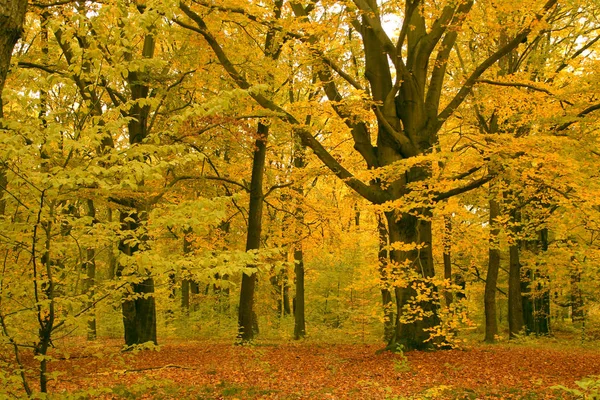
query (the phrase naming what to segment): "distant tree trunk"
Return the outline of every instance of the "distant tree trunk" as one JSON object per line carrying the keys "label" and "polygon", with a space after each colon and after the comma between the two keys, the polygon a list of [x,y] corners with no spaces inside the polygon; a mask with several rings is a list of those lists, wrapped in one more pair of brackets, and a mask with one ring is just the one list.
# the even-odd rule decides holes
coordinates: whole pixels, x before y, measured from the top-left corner
{"label": "distant tree trunk", "polygon": [[[540,279],[537,286],[536,307],[537,312],[536,317],[536,334],[550,334],[550,320],[551,316],[549,283],[547,283],[545,287],[542,284],[542,280]],[[548,228],[544,228],[539,232],[540,240],[540,247],[542,252],[546,252],[548,249]],[[549,280],[547,276],[542,276],[540,277]]]}
{"label": "distant tree trunk", "polygon": [[278,274],[271,277],[271,283],[273,287],[274,292],[277,299],[277,306],[278,316],[281,317],[291,314],[291,311],[289,297],[289,287],[288,280],[287,271],[283,270]]}
{"label": "distant tree trunk", "polygon": [[[521,267],[519,249],[520,245],[520,241],[516,236],[513,243],[509,247],[509,267],[508,310],[509,332],[510,337],[513,338],[521,332],[524,327],[523,306],[521,287]],[[511,213],[513,222],[518,225],[521,221],[520,212],[515,210]],[[520,229],[517,227],[512,230],[516,235]]]}
{"label": "distant tree trunk", "polygon": [[521,268],[521,286],[522,304],[523,318],[525,333],[528,334],[535,332],[535,319],[534,294],[532,290],[533,281],[535,277],[534,272],[531,268]]}
{"label": "distant tree trunk", "polygon": [[509,333],[511,338],[513,338],[521,332],[524,326],[523,310],[523,306],[521,288],[521,266],[519,258],[519,244],[514,244],[509,247],[509,255],[510,259],[509,264],[509,278],[508,309]]}
{"label": "distant tree trunk", "polygon": [[[246,251],[257,250],[260,248],[261,229],[262,225],[263,193],[263,185],[264,169],[266,157],[266,147],[269,131],[269,127],[259,122],[257,132],[257,136],[253,158],[252,173],[250,191],[250,201],[248,219],[248,228],[246,246]],[[238,328],[239,326],[238,338],[243,341],[248,341],[253,339],[258,326],[254,309],[254,296],[256,281],[256,273],[254,270],[255,266],[249,264],[248,268],[254,269],[252,273],[243,273],[241,286],[238,319]]]}
{"label": "distant tree trunk", "polygon": [[190,281],[190,293],[193,294],[200,294],[200,288],[197,282],[193,281]]}
{"label": "distant tree trunk", "polygon": [[579,267],[576,263],[575,257],[572,257],[572,263],[576,265],[571,269],[570,280],[571,287],[570,292],[571,316],[572,322],[577,323],[585,321],[584,303],[583,294],[580,286],[581,282],[581,272]]}
{"label": "distant tree trunk", "polygon": [[378,260],[379,258],[380,285],[384,319],[384,341],[388,342],[393,339],[394,331],[394,319],[393,300],[390,288],[392,286],[390,279],[388,268],[389,263],[388,238],[388,233],[385,220],[381,215],[378,215],[377,221],[378,225],[379,245]]}
{"label": "distant tree trunk", "polygon": [[[219,286],[215,288],[216,293],[220,295],[218,299],[221,311],[229,310],[230,304],[229,297],[230,293],[230,289],[228,285],[224,286],[222,282],[227,282],[229,279],[229,275],[225,274],[221,275],[217,274],[218,278],[221,282],[216,285]],[[230,230],[230,221],[223,221],[219,224],[218,228],[222,231],[224,235],[228,234]],[[227,250],[228,246],[224,244],[223,250]],[[225,152],[225,157],[227,160],[227,152]]]}
{"label": "distant tree trunk", "polygon": [[[97,335],[96,326],[96,317],[95,308],[93,305],[93,301],[95,290],[94,291],[96,276],[96,264],[95,262],[96,252],[94,248],[86,248],[86,260],[84,266],[86,277],[84,285],[84,293],[87,295],[88,299],[85,306],[89,309],[90,315],[88,318],[88,323],[87,338],[89,341],[96,340]],[[87,200],[87,215],[92,218],[92,225],[94,224],[95,216],[95,206],[92,200]]]}
{"label": "distant tree trunk", "polygon": [[[444,216],[444,230],[443,253],[444,275],[444,279],[450,283],[453,283],[452,274],[451,251],[451,236],[452,222],[450,216]],[[453,297],[452,290],[448,288],[444,290],[444,297],[446,302],[446,306],[449,307],[453,301]]]}
{"label": "distant tree trunk", "polygon": [[187,278],[183,278],[185,279],[182,279],[181,292],[181,306],[186,312],[189,311],[190,299],[190,282]]}
{"label": "distant tree trunk", "polygon": [[[181,305],[185,313],[189,312],[190,300],[190,277],[188,276],[189,272],[185,269],[183,269],[182,272],[181,297]],[[183,252],[184,256],[191,252],[191,242],[189,236],[192,232],[191,228],[184,230],[183,235]]]}
{"label": "distant tree trunk", "polygon": [[[550,325],[549,321],[550,315],[550,300],[548,287],[544,287],[543,282],[547,277],[540,273],[537,264],[535,268],[531,266],[526,269],[521,271],[521,288],[523,299],[523,317],[527,334],[534,333],[537,335],[544,335],[549,333]],[[522,248],[536,255],[547,250],[548,246],[548,230],[545,228],[537,232],[538,237],[532,240],[523,241]]]}
{"label": "distant tree trunk", "polygon": [[[115,255],[115,251],[118,250],[116,243],[111,241],[109,245],[108,262],[108,266],[107,275],[108,279],[114,279],[116,275],[117,268],[117,258]],[[113,223],[113,210],[109,207],[107,210],[107,219],[109,223]]]}

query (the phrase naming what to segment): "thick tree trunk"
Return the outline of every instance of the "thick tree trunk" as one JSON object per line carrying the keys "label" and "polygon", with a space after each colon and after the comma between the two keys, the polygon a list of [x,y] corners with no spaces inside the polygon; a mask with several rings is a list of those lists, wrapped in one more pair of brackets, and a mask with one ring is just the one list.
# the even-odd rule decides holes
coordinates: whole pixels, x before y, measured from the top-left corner
{"label": "thick tree trunk", "polygon": [[27,0],[0,0],[0,118],[3,118],[2,107],[3,107],[2,98],[2,93],[10,64],[14,47],[22,33],[27,6]]}
{"label": "thick tree trunk", "polygon": [[[262,223],[263,195],[263,185],[264,169],[266,157],[266,146],[268,137],[269,127],[259,122],[257,133],[257,138],[254,151],[250,192],[250,200],[248,220],[248,228],[246,246],[246,251],[257,250],[260,248],[260,243]],[[238,338],[243,341],[248,341],[253,339],[258,326],[254,309],[254,295],[257,277],[256,276],[255,266],[251,265],[247,267],[253,271],[248,273],[243,273],[241,286],[238,319],[238,328],[239,326]]]}
{"label": "thick tree trunk", "polygon": [[[426,279],[434,276],[433,262],[431,242],[432,238],[430,221],[422,220],[415,216],[403,213],[400,219],[396,220],[395,212],[386,213],[390,238],[390,242],[411,243],[417,243],[425,245],[420,250],[402,251],[393,250],[390,258],[403,266],[401,272],[405,277],[408,284],[403,287],[396,287],[395,290],[397,311],[394,336],[387,347],[402,345],[405,350],[430,348],[437,344],[430,340],[430,330],[439,324],[437,297],[437,289]],[[424,300],[417,301],[417,297]]]}
{"label": "thick tree trunk", "polygon": [[498,202],[493,199],[489,201],[489,221],[490,229],[488,271],[486,277],[484,297],[485,321],[485,342],[492,343],[495,341],[495,337],[498,333],[498,329],[496,313],[497,309],[496,302],[496,297],[497,283],[500,264],[500,251],[498,248],[497,237],[499,233],[499,228],[497,227],[496,218],[500,216],[500,207]]}

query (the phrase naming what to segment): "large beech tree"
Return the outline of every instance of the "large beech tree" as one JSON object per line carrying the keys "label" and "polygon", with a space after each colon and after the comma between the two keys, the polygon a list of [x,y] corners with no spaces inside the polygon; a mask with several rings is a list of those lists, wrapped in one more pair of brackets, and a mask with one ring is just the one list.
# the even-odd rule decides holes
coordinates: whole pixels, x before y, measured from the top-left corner
{"label": "large beech tree", "polygon": [[[544,3],[531,2],[529,9],[533,10],[505,44],[470,71],[458,89],[454,86],[452,96],[445,96],[447,65],[463,24],[473,6],[473,1],[449,2],[441,7],[417,0],[405,2],[403,6],[381,8],[375,0],[354,0],[350,3],[332,4],[290,2],[301,30],[280,26],[268,15],[255,15],[248,11],[242,12],[248,19],[259,24],[278,26],[288,37],[308,45],[314,61],[323,71],[320,75],[324,89],[336,112],[346,121],[356,149],[364,159],[366,169],[385,168],[432,152],[437,144],[438,135],[444,124],[464,101],[479,78],[500,59],[522,43],[558,1],[550,0]],[[410,246],[395,245],[391,253],[398,274],[408,279],[408,283],[395,287],[398,313],[390,346],[402,345],[409,349],[431,347],[429,330],[440,323],[436,312],[435,291],[430,279],[434,276],[430,214],[430,204],[423,203],[412,206],[407,202],[416,186],[430,178],[427,165],[413,165],[391,179],[373,179],[368,184],[359,179],[338,161],[294,114],[257,91],[248,90],[255,84],[243,68],[232,61],[226,47],[209,28],[201,11],[195,12],[182,2],[181,7],[193,21],[195,30],[202,35],[225,70],[238,87],[245,90],[263,107],[279,114],[281,119],[292,125],[295,132],[328,168],[363,197],[375,204],[386,204],[386,216],[391,244],[404,243]],[[334,6],[342,10],[344,30],[357,30],[362,47],[361,60],[366,81],[345,71],[343,62],[329,56],[319,26],[328,23],[324,18]],[[376,121],[375,133],[367,122],[354,117],[343,104],[346,95],[350,90],[363,93]],[[432,200],[439,200],[481,185],[490,179],[490,175],[484,175],[452,190],[431,195]],[[400,23],[395,37],[388,34],[382,23],[394,15]],[[239,8],[225,5],[218,6],[220,11],[240,12]],[[217,7],[203,3],[204,8]]]}

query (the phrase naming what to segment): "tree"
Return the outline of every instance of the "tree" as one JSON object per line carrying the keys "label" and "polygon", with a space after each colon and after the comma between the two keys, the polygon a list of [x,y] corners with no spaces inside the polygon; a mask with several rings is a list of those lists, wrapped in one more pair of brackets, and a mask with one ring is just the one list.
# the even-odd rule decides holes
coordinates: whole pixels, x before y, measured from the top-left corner
{"label": "tree", "polygon": [[[353,28],[360,33],[363,45],[365,73],[370,90],[372,109],[377,121],[377,148],[371,144],[370,134],[365,123],[348,121],[356,147],[365,160],[369,169],[387,167],[403,159],[408,160],[431,151],[437,142],[437,135],[444,123],[466,98],[479,77],[498,60],[520,44],[532,32],[533,21],[540,21],[557,2],[553,0],[543,5],[539,14],[532,15],[529,20],[506,45],[491,55],[476,67],[453,97],[440,112],[440,106],[447,64],[461,25],[472,6],[471,2],[446,4],[435,20],[429,21],[418,1],[405,4],[402,27],[395,45],[382,27],[382,11],[376,3],[356,0],[346,11]],[[263,107],[282,114],[281,118],[293,126],[296,133],[334,173],[365,198],[377,204],[406,199],[414,187],[429,178],[428,168],[413,165],[401,178],[393,178],[388,182],[365,184],[344,168],[300,122],[298,118],[261,94],[249,91],[250,95]],[[392,258],[415,284],[423,288],[424,294],[433,295],[436,289],[428,282],[434,275],[431,251],[431,226],[429,220],[430,207],[409,205],[402,211],[386,211],[391,243],[423,243],[423,250],[392,250]],[[402,344],[407,348],[423,348],[431,345],[428,330],[438,323],[436,307],[431,300],[416,304],[410,300],[417,294],[412,286],[396,289],[398,313],[396,323],[396,334],[390,345]],[[199,32],[205,39],[230,77],[241,89],[248,90],[253,86],[233,63],[221,44],[217,41],[200,15],[196,14],[192,17]],[[329,72],[321,75],[329,99],[339,102],[345,100],[327,78],[335,71],[355,90],[366,93],[365,86],[341,69],[335,61],[318,49],[312,51],[316,62]],[[294,2],[295,13],[302,19],[310,21],[315,33],[321,21],[311,19],[309,14],[315,10],[315,5],[304,6]],[[289,35],[307,43],[312,43],[319,34],[309,35],[289,31]],[[418,317],[402,315],[407,308],[417,313]],[[390,62],[397,74],[395,81],[392,77]],[[470,188],[490,179],[484,177]],[[252,20],[261,22],[262,18],[252,15]],[[420,266],[416,270],[407,265]],[[438,200],[448,195],[437,195]],[[337,114],[344,114],[340,107]],[[408,52],[403,57],[403,48]]]}

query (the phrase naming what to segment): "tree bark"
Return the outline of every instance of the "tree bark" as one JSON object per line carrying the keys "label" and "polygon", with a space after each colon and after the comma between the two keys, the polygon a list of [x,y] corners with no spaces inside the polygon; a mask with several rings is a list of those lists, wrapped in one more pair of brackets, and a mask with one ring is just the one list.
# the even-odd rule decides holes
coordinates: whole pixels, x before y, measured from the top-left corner
{"label": "tree bark", "polygon": [[[248,228],[246,246],[246,251],[257,251],[260,247],[260,242],[262,226],[263,192],[263,186],[264,170],[266,158],[266,148],[268,137],[269,127],[259,122],[257,132],[257,136],[253,158],[252,173],[250,191],[250,201],[248,219]],[[242,273],[238,319],[238,338],[242,341],[249,341],[253,339],[258,326],[254,309],[254,295],[256,283],[256,266],[248,264],[247,268],[251,271]]]}
{"label": "tree bark", "polygon": [[[182,272],[181,297],[181,306],[186,314],[189,312],[190,300],[190,295],[191,285],[190,278],[188,275],[189,273],[185,268]],[[186,229],[183,233],[183,252],[184,256],[191,252],[191,242],[188,236],[192,233],[192,229]]]}
{"label": "tree bark", "polygon": [[[4,119],[3,108],[3,98],[2,94],[7,76],[14,47],[22,33],[27,7],[27,0],[0,0],[0,119]],[[5,215],[6,202],[4,198],[4,192],[7,188],[8,182],[5,167],[0,167],[0,215]],[[0,120],[0,130],[3,128],[3,124]]]}
{"label": "tree bark", "polygon": [[[513,243],[509,247],[509,267],[508,310],[509,332],[510,338],[514,338],[521,333],[524,327],[523,306],[521,287],[521,267],[519,250],[520,244],[518,237],[514,237]],[[521,220],[519,211],[512,211],[512,219],[514,223],[519,224]],[[519,228],[517,227],[512,230],[515,236],[518,234]]]}
{"label": "tree bark", "polygon": [[305,308],[305,284],[302,242],[300,239],[295,245],[294,253],[295,269],[295,276],[296,280],[295,287],[296,294],[295,298],[294,317],[295,321],[294,328],[294,338],[298,340],[306,336]]}
{"label": "tree bark", "polygon": [[[585,321],[584,301],[583,294],[580,286],[581,284],[581,272],[577,264],[571,271],[570,278],[570,282],[571,316],[572,322],[576,323],[580,323]],[[573,261],[575,261],[573,257]]]}
{"label": "tree bark", "polygon": [[495,337],[498,333],[498,329],[496,311],[497,311],[496,300],[496,293],[498,276],[500,264],[500,251],[498,247],[497,237],[499,233],[499,229],[497,226],[496,218],[500,216],[500,206],[497,200],[490,199],[489,204],[489,221],[490,229],[488,270],[486,276],[484,296],[485,322],[485,336],[484,341],[490,343],[495,342]]}
{"label": "tree bark", "polygon": [[[148,342],[157,343],[156,318],[156,311],[154,293],[154,279],[148,274],[140,275],[127,272],[127,276],[134,276],[134,282],[128,286],[128,291],[122,303],[122,311],[123,317],[125,342],[127,346],[131,346]],[[119,246],[121,252],[130,257],[140,250],[139,244],[146,241],[145,233],[138,231],[143,228],[144,221],[135,210],[128,214],[121,212],[121,220],[122,230],[128,232],[128,235],[120,241]],[[117,276],[124,276],[124,266],[120,265],[117,272]],[[131,238],[135,238],[132,243]]]}
{"label": "tree bark", "polygon": [[[453,283],[452,276],[451,249],[451,236],[452,222],[450,216],[444,216],[444,228],[445,226],[444,234],[443,253],[444,275],[444,279],[451,284]],[[444,290],[444,295],[447,307],[450,307],[453,301],[453,295],[452,291],[448,288]]]}
{"label": "tree bark", "polygon": [[[303,339],[306,335],[305,306],[305,276],[303,251],[304,219],[304,211],[300,204],[304,198],[304,190],[301,184],[293,188],[300,197],[295,201],[297,202],[295,211],[296,225],[296,240],[294,244],[294,255],[295,289],[294,308],[293,306],[294,318],[294,336],[295,340]],[[305,158],[305,148],[302,144],[299,138],[297,138],[294,151],[293,162],[294,167],[299,170],[303,169],[306,165]]]}
{"label": "tree bark", "polygon": [[378,224],[379,246],[378,259],[379,257],[379,268],[381,293],[384,321],[384,342],[390,342],[394,335],[394,328],[395,316],[393,308],[393,300],[390,288],[393,286],[390,281],[390,272],[388,267],[390,259],[389,251],[387,248],[388,244],[388,232],[384,218],[380,215],[378,215],[377,220]]}
{"label": "tree bark", "polygon": [[[157,344],[156,327],[156,310],[154,292],[154,280],[149,270],[141,272],[129,272],[135,277],[135,281],[130,285],[131,298],[123,300],[123,316],[126,346],[150,342]],[[131,145],[141,145],[148,135],[148,118],[150,111],[150,106],[146,104],[141,105],[139,101],[148,98],[150,91],[148,77],[144,71],[134,70],[128,72],[127,80],[130,85],[132,104],[127,113],[130,118],[128,125],[129,141]],[[136,244],[132,245],[128,244],[126,239],[122,239],[119,245],[120,249],[129,256],[140,250],[138,241],[142,243],[146,241],[145,225],[147,221],[149,206],[140,201],[129,200],[123,202],[132,210],[128,213],[121,211],[121,223],[123,228],[130,232],[131,236],[135,238]],[[152,33],[147,33],[143,39],[142,57],[148,59],[153,58],[155,49],[156,41]],[[132,61],[134,55],[130,53],[125,55],[126,61]],[[119,268],[122,275],[123,268],[121,265]],[[142,13],[145,9],[139,8]]]}
{"label": "tree bark", "polygon": [[[550,319],[551,315],[550,304],[549,276],[541,276],[541,278],[546,278],[548,284],[544,287],[540,279],[538,282],[537,291],[538,295],[536,298],[536,308],[538,311],[536,315],[536,333],[538,334],[545,335],[550,334]],[[548,249],[548,228],[544,228],[539,231],[540,248],[542,252],[546,252]]]}
{"label": "tree bark", "polygon": [[[396,304],[396,319],[394,336],[387,347],[396,347],[400,345],[405,349],[414,349],[421,350],[433,347],[436,343],[431,342],[429,329],[436,326],[440,323],[437,311],[438,306],[436,302],[437,290],[428,279],[434,276],[431,240],[431,222],[409,214],[403,214],[397,222],[394,213],[386,213],[391,242],[424,244],[420,250],[400,251],[394,249],[391,253],[391,258],[403,267],[403,273],[407,279],[407,286],[395,288]],[[417,297],[424,300],[417,301]]]}
{"label": "tree bark", "polygon": [[[84,293],[87,297],[86,308],[88,308],[91,314],[88,318],[87,340],[91,341],[96,340],[97,335],[96,318],[96,311],[93,305],[93,299],[95,294],[96,274],[96,264],[95,262],[96,252],[95,248],[91,247],[86,249],[86,260],[84,264],[84,272],[86,275],[84,286]],[[87,200],[87,215],[92,218],[92,227],[96,216],[95,213],[95,206],[93,200]]]}

